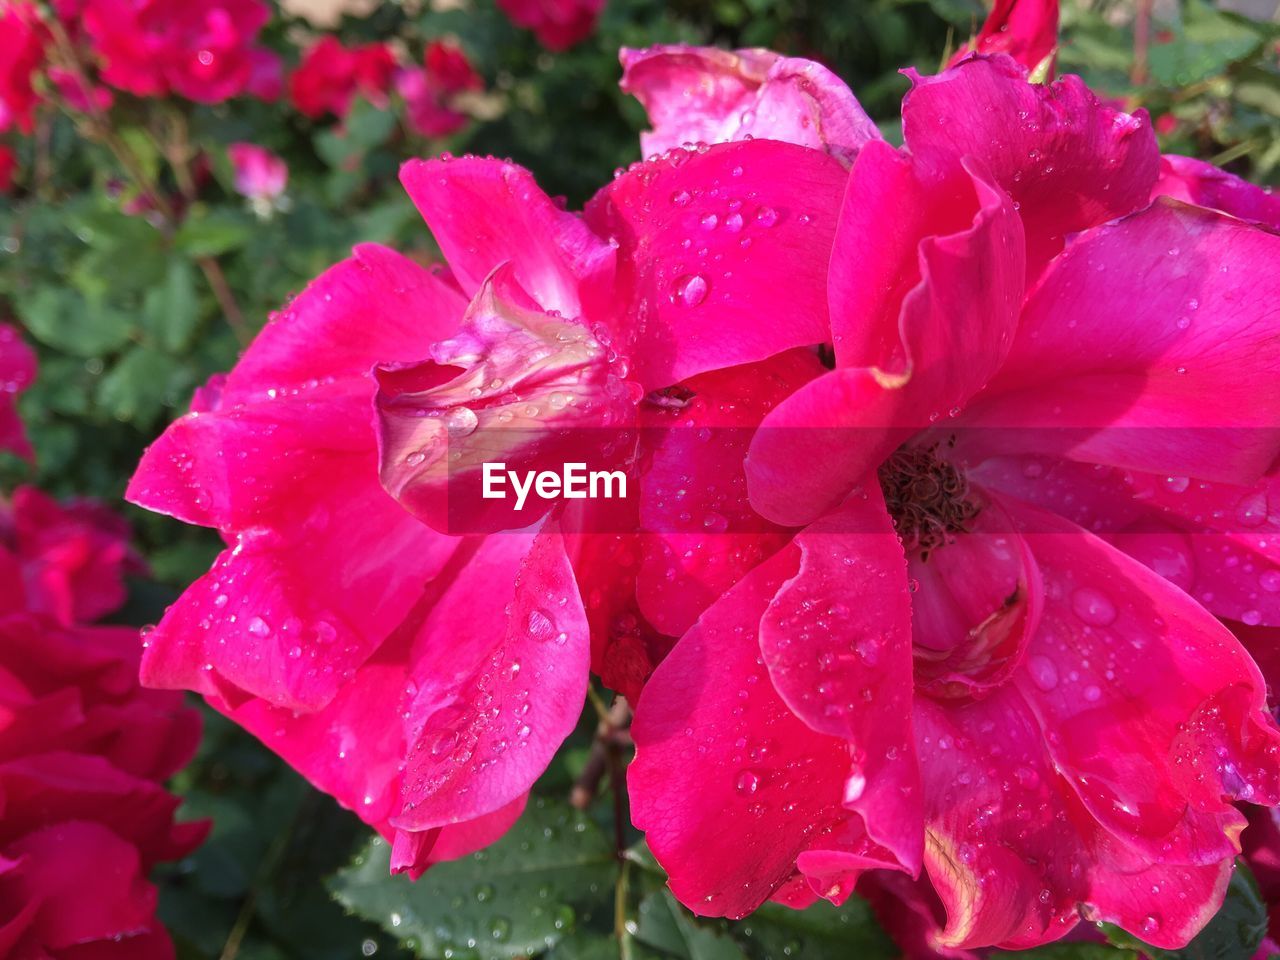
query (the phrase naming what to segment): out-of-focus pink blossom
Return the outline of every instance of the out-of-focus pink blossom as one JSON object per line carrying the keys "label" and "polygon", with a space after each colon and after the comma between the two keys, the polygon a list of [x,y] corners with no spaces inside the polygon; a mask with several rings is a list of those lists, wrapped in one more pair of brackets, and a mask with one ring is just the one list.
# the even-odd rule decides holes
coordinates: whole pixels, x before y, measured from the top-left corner
{"label": "out-of-focus pink blossom", "polygon": [[146,568],[129,544],[130,531],[123,520],[100,503],[84,500],[62,503],[33,487],[19,487],[8,501],[0,497],[0,579],[0,612],[28,610],[46,615],[65,625],[90,623],[117,610],[126,599],[125,574],[138,574]]}
{"label": "out-of-focus pink blossom", "polygon": [[[31,385],[36,375],[36,356],[14,328],[6,324],[0,324],[0,450],[12,452],[26,458],[31,456],[32,450],[16,408],[16,396]],[[16,164],[12,152],[0,146],[0,188],[7,188],[7,180]]]}
{"label": "out-of-focus pink blossom", "polygon": [[433,41],[426,48],[423,67],[400,71],[396,78],[396,86],[406,105],[406,119],[413,129],[426,137],[443,137],[458,131],[468,122],[468,116],[453,107],[458,93],[483,90],[483,80],[460,47],[443,41]]}
{"label": "out-of-focus pink blossom", "polygon": [[373,43],[347,48],[333,35],[326,35],[306,51],[300,65],[289,78],[289,94],[294,106],[306,116],[317,118],[329,113],[339,118],[345,117],[354,97],[358,95],[379,106],[384,105],[397,68],[394,53],[385,44]]}
{"label": "out-of-focus pink blossom", "polygon": [[49,79],[56,87],[60,95],[72,109],[85,113],[108,109],[112,105],[114,98],[109,89],[83,81],[81,77],[74,72],[60,67],[50,67],[46,72]]}
{"label": "out-of-focus pink blossom", "polygon": [[605,0],[497,0],[498,5],[517,26],[532,30],[541,44],[552,51],[565,51],[591,34],[605,5]]}
{"label": "out-of-focus pink blossom", "polygon": [[1042,71],[1045,79],[1052,79],[1058,41],[1059,0],[995,0],[992,9],[972,44],[965,44],[950,62],[954,65],[972,53],[987,54],[1007,54],[1029,71]]}
{"label": "out-of-focus pink blossom", "polygon": [[80,21],[102,66],[101,77],[106,83],[136,95],[152,97],[173,94],[202,103],[216,103],[245,93],[275,56],[257,44],[257,35],[270,18],[270,8],[261,0],[85,0]]}
{"label": "out-of-focus pink blossom", "polygon": [[17,0],[0,5],[0,133],[14,127],[25,133],[30,133],[33,128],[33,113],[39,98],[32,85],[32,78],[44,59],[45,36],[35,5],[27,0]]}
{"label": "out-of-focus pink blossom", "polygon": [[1052,86],[1030,84],[1012,60],[976,56],[934,78],[917,78],[903,105],[905,149],[872,140],[859,150],[844,199],[828,277],[834,370],[803,384],[765,416],[746,456],[751,505],[766,518],[801,532],[704,610],[643,687],[632,730],[638,752],[629,774],[633,813],[681,900],[703,914],[744,916],[769,897],[797,907],[820,897],[841,902],[865,874],[892,911],[913,915],[923,948],[945,952],[1030,947],[1066,936],[1083,916],[1116,923],[1157,947],[1182,947],[1221,905],[1245,818],[1231,802],[1280,803],[1280,740],[1259,668],[1219,616],[1263,626],[1280,623],[1280,519],[1272,510],[1280,396],[1271,388],[1280,359],[1274,332],[1280,238],[1212,210],[1150,199],[1160,161],[1148,120],[1110,111],[1071,76]]}
{"label": "out-of-focus pink blossom", "polygon": [[127,628],[62,628],[41,617],[27,614],[0,617],[0,787],[6,803],[0,823],[0,948],[14,959],[92,957],[108,960],[169,960],[174,948],[156,916],[157,891],[147,878],[154,864],[184,857],[203,840],[207,823],[174,823],[179,800],[161,785],[193,755],[199,739],[199,716],[176,693],[141,690],[137,681],[139,633]]}
{"label": "out-of-focus pink blossom", "polygon": [[270,203],[284,193],[288,179],[288,168],[286,162],[275,153],[255,144],[240,142],[231,144],[226,150],[233,166],[236,190],[250,200]]}

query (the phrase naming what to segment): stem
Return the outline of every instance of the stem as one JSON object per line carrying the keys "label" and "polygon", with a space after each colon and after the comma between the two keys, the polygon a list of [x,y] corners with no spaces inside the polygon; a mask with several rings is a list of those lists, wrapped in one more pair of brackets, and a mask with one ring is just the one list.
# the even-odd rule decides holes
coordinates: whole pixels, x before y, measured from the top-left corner
{"label": "stem", "polygon": [[195,259],[205,277],[227,321],[238,341],[243,346],[247,346],[252,339],[252,333],[248,326],[222,270],[216,258],[208,255]]}
{"label": "stem", "polygon": [[631,865],[629,861],[623,860],[621,866],[618,881],[615,886],[614,920],[615,924],[615,934],[619,942],[621,960],[631,960],[632,952],[631,935],[627,928],[627,904],[629,897],[629,882]]}
{"label": "stem", "polygon": [[1142,85],[1147,82],[1149,74],[1149,53],[1151,34],[1151,24],[1154,0],[1137,0],[1136,18],[1134,28],[1134,60],[1131,72],[1131,80],[1134,85]]}
{"label": "stem", "polygon": [[629,738],[626,729],[630,721],[630,709],[624,698],[618,697],[611,708],[605,709],[599,724],[585,765],[570,793],[570,804],[581,811],[587,809],[597,796],[600,784],[606,773],[611,773],[611,785],[617,790],[618,782],[613,779],[612,754],[628,744]]}

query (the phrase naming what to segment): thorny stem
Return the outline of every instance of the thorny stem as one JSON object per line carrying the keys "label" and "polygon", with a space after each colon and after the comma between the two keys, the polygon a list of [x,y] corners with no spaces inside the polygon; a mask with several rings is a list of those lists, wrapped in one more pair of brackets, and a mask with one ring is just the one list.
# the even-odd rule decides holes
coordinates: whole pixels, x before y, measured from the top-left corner
{"label": "thorny stem", "polygon": [[[171,237],[177,223],[176,211],[137,158],[132,149],[116,134],[108,118],[92,94],[92,86],[74,45],[58,18],[53,16],[48,22],[58,53],[73,74],[89,111],[89,126],[91,137],[106,145],[122,166],[139,191],[163,218],[165,236]],[[210,255],[195,258],[228,322],[240,343],[245,346],[253,338],[218,261]],[[185,119],[181,117],[174,125],[175,135],[167,144],[164,150],[185,199],[189,202],[195,199],[196,190],[189,164],[191,153]]]}

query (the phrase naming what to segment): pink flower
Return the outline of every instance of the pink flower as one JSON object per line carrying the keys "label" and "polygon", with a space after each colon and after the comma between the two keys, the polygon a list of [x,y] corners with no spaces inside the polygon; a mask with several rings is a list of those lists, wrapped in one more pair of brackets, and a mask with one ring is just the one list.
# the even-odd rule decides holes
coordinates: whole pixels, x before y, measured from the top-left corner
{"label": "pink flower", "polygon": [[460,48],[444,41],[432,41],[425,50],[424,67],[401,71],[396,78],[397,90],[406,102],[406,118],[412,128],[426,137],[444,137],[460,130],[468,121],[468,116],[452,107],[458,93],[483,90],[483,80]]}
{"label": "pink flower", "polygon": [[881,139],[879,131],[843,82],[820,64],[759,49],[730,52],[712,48],[673,45],[640,50],[622,49],[623,90],[637,97],[645,107],[655,128],[641,135],[641,150],[648,156],[685,144],[726,142],[754,138],[782,140],[827,151],[850,162],[865,142]]}
{"label": "pink flower", "polygon": [[[34,381],[36,374],[36,358],[34,352],[24,343],[15,329],[7,324],[0,324],[0,451],[8,451],[29,459],[32,455],[32,450],[16,408],[16,397]],[[0,147],[0,186],[11,173],[11,167],[6,171],[6,163],[13,164],[13,155]]]}
{"label": "pink flower", "polygon": [[498,5],[515,25],[532,30],[541,44],[553,52],[567,50],[591,34],[605,4],[605,0],[498,0]]}
{"label": "pink flower", "polygon": [[64,625],[92,622],[117,610],[126,601],[125,575],[144,572],[145,566],[129,544],[129,530],[124,521],[101,504],[86,499],[62,504],[33,487],[19,487],[8,502],[0,496],[0,568],[6,583],[0,590],[0,610],[11,612],[27,610],[47,615]]}
{"label": "pink flower", "polygon": [[358,95],[378,106],[384,105],[396,70],[395,56],[389,47],[380,43],[347,48],[333,35],[327,35],[306,51],[300,65],[289,78],[289,93],[294,106],[306,116],[317,118],[327,113],[340,118],[345,117],[353,98]]}
{"label": "pink flower", "polygon": [[203,103],[217,103],[244,93],[274,55],[255,44],[258,33],[270,18],[270,8],[260,0],[85,0],[80,20],[102,65],[101,78],[112,86],[146,98],[174,94]]}
{"label": "pink flower", "polygon": [[1058,42],[1059,0],[995,0],[991,11],[978,34],[971,44],[965,44],[952,59],[951,65],[955,65],[971,53],[990,54],[1006,53],[1029,71],[1043,72],[1046,79],[1052,79]]}
{"label": "pink flower", "polygon": [[820,897],[841,902],[864,875],[897,911],[910,911],[929,949],[1027,948],[1066,936],[1082,917],[1116,923],[1157,947],[1182,947],[1221,904],[1245,820],[1231,800],[1280,803],[1280,733],[1267,710],[1265,680],[1243,646],[1215,615],[1280,625],[1280,518],[1274,509],[1280,343],[1274,332],[1280,237],[1214,211],[1161,200],[1148,206],[1160,162],[1148,120],[1107,110],[1073,77],[1039,87],[1008,59],[978,57],[915,85],[903,103],[905,149],[870,141],[859,152],[844,199],[828,277],[834,369],[799,388],[767,414],[746,456],[751,505],[767,519],[801,531],[703,611],[645,685],[632,727],[638,753],[628,775],[634,816],[681,900],[702,914],[744,916],[769,897],[798,907]]}
{"label": "pink flower", "polygon": [[155,864],[184,857],[203,840],[208,824],[173,822],[179,800],[161,785],[193,755],[199,739],[199,714],[183,706],[180,694],[140,690],[136,676],[139,637],[136,631],[123,628],[62,629],[34,615],[0,616],[0,789],[6,801],[0,824],[0,949],[15,960],[88,956],[137,960],[172,958],[174,949],[155,915],[157,891],[146,877]]}
{"label": "pink flower", "polygon": [[1185,202],[1220,210],[1249,221],[1280,230],[1280,198],[1269,188],[1261,188],[1201,160],[1175,155],[1161,156],[1160,175],[1153,192],[1153,196],[1168,196]]}
{"label": "pink flower", "polygon": [[288,181],[288,167],[282,158],[265,148],[249,143],[240,142],[231,144],[227,149],[234,171],[236,190],[250,200],[269,204],[283,194]]}
{"label": "pink flower", "polygon": [[[430,271],[382,247],[361,246],[353,259],[328,271],[266,327],[232,372],[209,389],[149,450],[128,490],[134,503],[219,529],[231,548],[168,612],[151,635],[142,675],[151,685],[193,688],[391,839],[395,868],[414,872],[492,841],[518,815],[530,786],[578,719],[592,658],[608,663],[615,627],[640,655],[649,636],[631,617],[636,602],[613,604],[613,568],[590,561],[614,553],[614,536],[587,536],[575,514],[541,505],[521,515],[486,517],[480,500],[465,502],[450,525],[450,494],[435,445],[445,442],[471,467],[490,441],[518,467],[571,429],[614,438],[637,418],[645,394],[729,365],[754,362],[822,338],[825,328],[825,263],[847,170],[821,151],[764,140],[673,153],[621,175],[578,216],[543,194],[527,172],[508,162],[470,158],[410,162],[401,175],[450,267]],[[782,264],[785,250],[802,254],[784,283],[748,266],[755,255]],[[379,449],[383,481],[411,508],[443,531],[415,520],[379,483]],[[382,436],[370,411],[376,394],[381,398]],[[501,430],[503,413],[522,418],[519,429]],[[693,230],[705,253],[684,251]],[[474,533],[497,527],[513,531],[485,538]]]}
{"label": "pink flower", "polygon": [[33,130],[33,111],[40,99],[33,88],[31,79],[44,60],[45,37],[35,5],[25,0],[17,0],[0,7],[0,133],[14,127],[27,134]]}
{"label": "pink flower", "polygon": [[87,83],[78,75],[72,71],[57,67],[50,67],[47,71],[47,76],[57,89],[60,96],[64,98],[73,109],[86,113],[108,109],[114,101],[112,93],[107,88]]}

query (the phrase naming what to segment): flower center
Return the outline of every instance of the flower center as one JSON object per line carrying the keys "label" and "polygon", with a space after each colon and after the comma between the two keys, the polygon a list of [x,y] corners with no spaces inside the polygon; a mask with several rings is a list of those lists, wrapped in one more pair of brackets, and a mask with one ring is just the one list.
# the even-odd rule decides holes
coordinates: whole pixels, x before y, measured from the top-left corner
{"label": "flower center", "polygon": [[963,474],[952,464],[937,455],[938,443],[926,447],[902,446],[879,467],[878,478],[894,527],[908,554],[918,550],[922,561],[927,561],[929,554],[952,540],[954,534],[968,531],[968,524],[979,513],[979,506],[969,498],[969,485]]}

